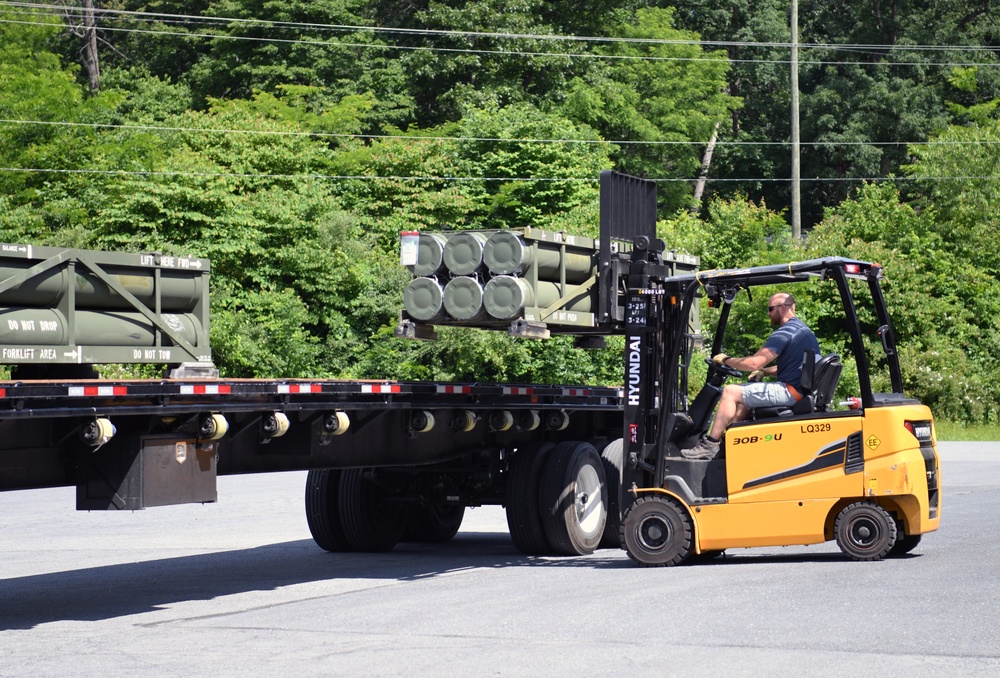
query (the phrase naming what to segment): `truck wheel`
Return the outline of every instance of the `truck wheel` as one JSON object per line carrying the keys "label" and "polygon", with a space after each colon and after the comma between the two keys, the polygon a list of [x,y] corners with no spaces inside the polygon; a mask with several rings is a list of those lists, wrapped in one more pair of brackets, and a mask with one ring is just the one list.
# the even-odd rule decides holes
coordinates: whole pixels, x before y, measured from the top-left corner
{"label": "truck wheel", "polygon": [[853,560],[862,561],[880,560],[890,552],[896,543],[897,535],[897,528],[895,520],[884,508],[872,502],[865,501],[849,505],[838,515],[834,527],[836,541],[843,553]]}
{"label": "truck wheel", "polygon": [[553,442],[529,445],[515,451],[508,463],[505,506],[509,531],[516,547],[526,555],[547,555],[551,550],[542,526],[539,504],[539,489],[542,470],[546,457],[554,446]]}
{"label": "truck wheel", "polygon": [[341,471],[333,469],[315,469],[308,472],[305,490],[305,503],[307,522],[311,535],[319,547],[331,552],[350,551],[342,526],[338,498],[338,493]]}
{"label": "truck wheel", "polygon": [[387,491],[365,476],[366,469],[354,468],[342,470],[339,488],[339,506],[345,538],[352,550],[367,552],[378,552],[391,550],[400,540],[406,526],[406,516],[401,503],[390,501]]}
{"label": "truck wheel", "polygon": [[674,500],[655,496],[647,496],[637,499],[622,519],[621,540],[629,557],[640,566],[673,566],[685,561],[693,552],[693,523],[687,511]]}
{"label": "truck wheel", "polygon": [[422,543],[445,543],[451,540],[457,533],[463,521],[466,507],[461,505],[454,505],[439,503],[433,503],[428,505],[419,507],[410,515],[402,541]]}
{"label": "truck wheel", "polygon": [[592,553],[600,543],[607,519],[607,484],[602,459],[590,442],[568,441],[559,444],[552,450],[542,471],[539,498],[542,526],[554,554],[572,556]]}
{"label": "truck wheel", "polygon": [[623,439],[617,439],[606,445],[601,453],[607,484],[607,520],[599,546],[601,548],[621,548],[620,534],[621,518],[620,510],[621,504],[621,479],[623,459]]}
{"label": "truck wheel", "polygon": [[[901,556],[909,553],[915,549],[920,543],[922,535],[918,534],[912,535],[897,536],[897,540],[891,549],[888,555],[891,557]],[[899,535],[899,530],[897,527],[897,535]]]}

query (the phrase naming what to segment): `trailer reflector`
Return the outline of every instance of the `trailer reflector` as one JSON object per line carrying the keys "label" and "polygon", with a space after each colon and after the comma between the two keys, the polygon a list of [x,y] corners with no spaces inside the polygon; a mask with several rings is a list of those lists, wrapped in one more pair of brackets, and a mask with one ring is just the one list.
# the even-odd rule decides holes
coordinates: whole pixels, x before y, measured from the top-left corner
{"label": "trailer reflector", "polygon": [[449,385],[438,385],[436,389],[436,393],[453,394],[467,394],[471,393],[471,386]]}
{"label": "trailer reflector", "polygon": [[127,395],[128,391],[127,386],[72,386],[67,389],[68,395],[73,397],[86,396],[106,396]]}
{"label": "trailer reflector", "polygon": [[277,387],[277,392],[282,394],[309,393],[317,393],[322,392],[322,386],[319,384],[279,384]]}
{"label": "trailer reflector", "polygon": [[361,384],[361,392],[364,393],[380,394],[395,393],[401,393],[401,386],[397,384]]}
{"label": "trailer reflector", "polygon": [[180,393],[186,395],[199,394],[216,395],[229,394],[232,388],[228,385],[214,385],[198,384],[190,385],[180,385]]}

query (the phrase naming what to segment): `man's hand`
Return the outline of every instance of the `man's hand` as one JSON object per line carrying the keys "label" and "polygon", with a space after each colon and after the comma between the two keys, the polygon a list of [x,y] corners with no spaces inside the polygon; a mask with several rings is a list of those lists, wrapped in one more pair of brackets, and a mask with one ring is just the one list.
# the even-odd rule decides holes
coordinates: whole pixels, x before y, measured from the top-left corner
{"label": "man's hand", "polygon": [[765,376],[765,372],[762,370],[755,370],[749,374],[748,381],[751,382],[761,382]]}
{"label": "man's hand", "polygon": [[724,353],[720,353],[713,356],[712,360],[716,365],[724,366],[725,362],[730,356]]}

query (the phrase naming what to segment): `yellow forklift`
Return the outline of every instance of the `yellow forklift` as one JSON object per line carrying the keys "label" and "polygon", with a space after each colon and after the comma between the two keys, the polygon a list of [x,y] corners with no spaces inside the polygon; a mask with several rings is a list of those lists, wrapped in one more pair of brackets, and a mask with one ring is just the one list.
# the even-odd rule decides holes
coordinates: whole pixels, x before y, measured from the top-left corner
{"label": "yellow forklift", "polygon": [[[648,263],[631,267],[627,281],[625,453],[622,466],[620,543],[632,559],[641,566],[666,566],[716,557],[727,549],[766,546],[805,545],[835,540],[845,555],[853,560],[875,560],[912,551],[925,533],[938,529],[940,517],[940,477],[932,415],[928,407],[904,395],[892,326],[880,284],[882,273],[879,265],[836,257],[777,265],[674,276],[658,265],[661,242],[639,241],[634,259],[642,259],[644,247],[648,248]],[[823,318],[826,325],[839,325],[849,338],[843,359],[835,353],[803,356],[803,397],[791,408],[762,408],[727,429],[718,457],[709,461],[684,459],[680,453],[708,430],[727,379],[745,381],[743,373],[708,360],[706,381],[694,398],[688,398],[689,370],[699,354],[689,320],[698,298],[719,309],[717,325],[708,356],[727,350],[726,332],[734,302],[754,304],[766,304],[769,294],[782,290],[800,296],[799,285],[827,286],[819,296],[840,299],[836,318]],[[851,388],[856,371],[857,394],[837,403],[836,388],[850,361]],[[873,371],[880,375],[883,393],[873,391]]]}

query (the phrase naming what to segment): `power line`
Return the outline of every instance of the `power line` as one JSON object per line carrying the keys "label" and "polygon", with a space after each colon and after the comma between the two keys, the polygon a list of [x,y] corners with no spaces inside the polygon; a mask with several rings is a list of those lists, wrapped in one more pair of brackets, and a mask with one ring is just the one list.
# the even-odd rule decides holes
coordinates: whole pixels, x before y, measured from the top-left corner
{"label": "power line", "polygon": [[[236,24],[252,26],[301,28],[314,30],[361,31],[421,36],[480,37],[545,41],[615,43],[658,45],[692,45],[716,47],[739,47],[790,48],[791,42],[769,41],[724,41],[718,40],[635,38],[607,36],[585,36],[557,34],[514,33],[498,31],[468,31],[449,29],[412,28],[283,21],[266,19],[173,14],[104,8],[94,8],[95,14],[166,23],[196,22],[229,25]],[[845,50],[936,51],[951,50],[974,51],[995,54],[999,49],[980,45],[927,45],[840,43],[799,43],[799,48]],[[84,12],[82,7],[2,0],[0,6],[38,10],[42,9],[57,13]]]}
{"label": "power line", "polygon": [[[490,177],[406,175],[334,175],[310,173],[287,174],[281,173],[192,172],[188,171],[159,170],[154,171],[34,168],[0,167],[0,173],[36,173],[147,177],[178,176],[212,178],[293,179],[336,180],[439,182],[546,182],[597,183],[599,178],[558,177]],[[1000,180],[999,175],[958,175],[918,177],[822,177],[802,178],[801,182],[824,183],[861,182],[874,183],[894,182]],[[708,178],[707,183],[788,183],[789,178]],[[699,178],[647,178],[658,183],[696,183]]]}
{"label": "power line", "polygon": [[[239,35],[125,28],[102,26],[100,31],[187,38],[333,47],[410,51],[528,57],[545,57],[660,62],[717,62],[783,65],[791,64],[789,59],[736,58],[709,55],[694,57],[605,54],[590,52],[554,52],[494,49],[482,49],[354,42],[337,42],[326,40],[297,39]],[[505,37],[523,39],[527,38],[628,42],[641,44],[761,47],[788,47],[789,43],[723,42],[688,40],[653,40],[637,38],[583,38],[579,36],[536,36],[532,34],[504,34],[440,31],[443,35]],[[886,67],[890,66],[991,67],[1000,66],[1000,62],[964,61],[935,62],[931,61],[848,61],[804,59],[799,63],[808,66],[840,66],[845,65]],[[873,49],[884,47],[888,52],[896,51],[894,46],[814,44],[807,47],[839,50],[860,48]],[[0,23],[45,26],[52,27],[50,23],[0,19]],[[294,24],[290,22],[268,22],[261,20],[232,20],[254,22],[260,25],[279,24],[308,27],[313,24]],[[970,50],[994,54],[990,48],[957,46],[947,49]],[[358,27],[326,25],[327,28],[355,28],[361,31],[374,30],[374,27]]]}
{"label": "power line", "polygon": [[[648,140],[644,141],[622,140],[549,138],[522,138],[372,134],[337,133],[302,131],[258,130],[223,128],[179,127],[168,126],[11,119],[0,119],[0,124],[48,126],[136,131],[189,133],[205,133],[259,136],[324,138],[346,139],[447,142],[522,143],[605,145],[679,146],[705,146],[706,141],[668,140]],[[824,141],[800,142],[801,145],[818,147],[831,146],[985,146],[1000,145],[1000,140],[994,139],[979,140],[891,141]],[[716,146],[766,146],[790,147],[791,141],[758,141],[718,140]]]}

